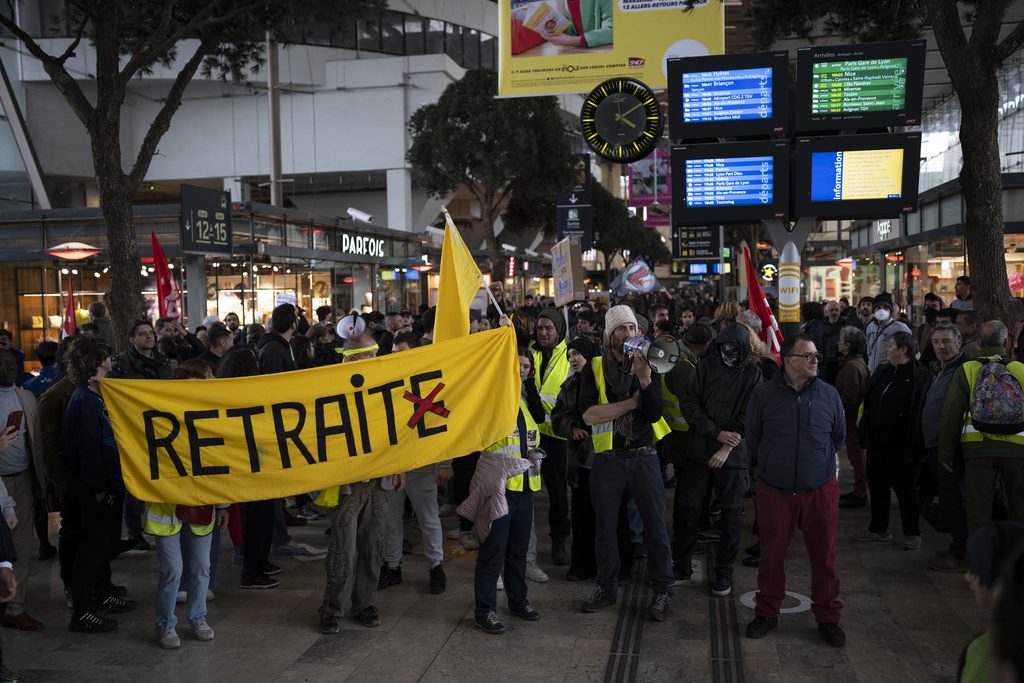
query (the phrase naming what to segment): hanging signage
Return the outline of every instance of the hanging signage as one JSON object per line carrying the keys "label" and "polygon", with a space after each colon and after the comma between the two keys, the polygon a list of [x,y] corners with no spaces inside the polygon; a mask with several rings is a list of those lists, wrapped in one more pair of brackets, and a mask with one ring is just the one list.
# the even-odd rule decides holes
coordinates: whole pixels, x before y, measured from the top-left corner
{"label": "hanging signage", "polygon": [[673,245],[673,258],[708,260],[717,260],[722,257],[721,236],[721,230],[720,226],[704,227],[675,226],[672,231]]}
{"label": "hanging signage", "polygon": [[571,236],[578,237],[584,250],[590,249],[592,244],[592,220],[590,158],[590,154],[577,154],[574,162],[576,173],[575,181],[570,191],[564,194],[556,195],[556,222],[559,241]]}
{"label": "hanging signage", "polygon": [[212,255],[231,255],[232,249],[231,202],[229,192],[210,189],[182,183],[181,189],[180,239],[182,253]]}

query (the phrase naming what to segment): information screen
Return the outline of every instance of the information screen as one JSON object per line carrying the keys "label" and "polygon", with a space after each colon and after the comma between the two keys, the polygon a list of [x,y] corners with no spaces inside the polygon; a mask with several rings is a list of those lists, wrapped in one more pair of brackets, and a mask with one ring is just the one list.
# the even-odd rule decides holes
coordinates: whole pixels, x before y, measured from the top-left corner
{"label": "information screen", "polygon": [[682,74],[683,122],[687,124],[710,122],[735,121],[768,119],[773,116],[772,67],[723,70]]}
{"label": "information screen", "polygon": [[834,201],[876,199],[899,199],[902,193],[904,152],[902,148],[892,149],[880,149],[816,152],[811,153],[811,175],[810,196],[812,201]]}
{"label": "information screen", "polygon": [[771,204],[774,199],[774,158],[770,156],[737,157],[690,159],[685,160],[685,201],[687,207],[711,207],[764,205]]}
{"label": "information screen", "polygon": [[903,111],[906,104],[906,82],[908,61],[906,57],[887,58],[823,62],[816,62],[812,65],[811,102],[812,115],[860,112]]}

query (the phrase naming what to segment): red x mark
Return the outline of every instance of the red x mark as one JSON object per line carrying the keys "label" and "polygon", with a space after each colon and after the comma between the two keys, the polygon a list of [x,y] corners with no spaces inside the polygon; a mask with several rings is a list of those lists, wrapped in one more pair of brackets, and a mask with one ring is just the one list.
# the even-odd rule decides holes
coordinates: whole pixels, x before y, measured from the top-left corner
{"label": "red x mark", "polygon": [[423,417],[428,410],[443,417],[448,417],[450,413],[449,410],[433,402],[437,394],[446,386],[442,383],[440,383],[425,397],[420,397],[408,391],[405,392],[404,398],[417,405],[416,411],[407,423],[410,428],[414,428]]}

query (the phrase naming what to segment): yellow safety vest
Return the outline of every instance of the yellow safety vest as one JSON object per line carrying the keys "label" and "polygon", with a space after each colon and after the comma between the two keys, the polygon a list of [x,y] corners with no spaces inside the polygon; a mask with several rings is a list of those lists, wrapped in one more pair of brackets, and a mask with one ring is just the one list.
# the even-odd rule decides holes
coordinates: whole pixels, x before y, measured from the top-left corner
{"label": "yellow safety vest", "polygon": [[543,353],[535,348],[533,355],[535,381],[544,408],[545,416],[544,423],[539,425],[540,432],[547,436],[561,440],[567,440],[564,436],[558,434],[554,431],[551,420],[551,415],[561,386],[569,376],[571,368],[567,356],[567,346],[564,338],[552,349],[549,361],[541,378],[540,370],[543,359]]}
{"label": "yellow safety vest", "polygon": [[[614,430],[614,421],[592,425],[593,440],[595,453],[613,450]],[[590,361],[599,394],[599,404],[604,405],[609,404],[603,373],[602,356],[596,356]],[[671,432],[671,428],[663,416],[658,421],[652,424],[654,436],[653,441],[658,441]]]}
{"label": "yellow safety vest", "polygon": [[[674,394],[668,389],[665,375],[661,375],[661,391],[664,405],[663,414],[663,418],[672,430],[681,431],[689,431],[689,426],[685,419],[682,412],[681,399]],[[685,362],[693,366],[693,363],[687,358],[680,358],[679,362]]]}
{"label": "yellow safety vest", "polygon": [[[496,442],[484,449],[486,452],[507,455],[515,457],[521,457],[521,437],[518,427],[507,437]],[[522,397],[520,403],[520,409],[525,419],[527,431],[526,435],[528,448],[535,448],[537,444],[538,425],[532,417]],[[511,491],[523,491],[523,473],[506,479],[506,488]],[[530,490],[534,492],[541,491],[541,476],[539,472],[529,476],[529,482]]]}
{"label": "yellow safety vest", "polygon": [[[978,443],[987,439],[1006,441],[1020,445],[1024,445],[1024,432],[1006,435],[983,433],[974,429],[972,418],[969,411],[965,414],[961,437],[961,443]],[[980,359],[965,362],[963,367],[969,386],[968,397],[973,396],[974,389],[981,370],[984,364],[982,360],[995,357],[984,357]],[[1016,361],[1010,361],[1006,366],[1011,375],[1024,387],[1024,364]]]}
{"label": "yellow safety vest", "polygon": [[[165,503],[147,503],[144,527],[146,532],[156,536],[169,536],[178,534],[183,524],[176,514],[177,505]],[[205,536],[212,532],[216,523],[216,510],[208,525],[202,526],[190,524],[190,531],[197,536]]]}

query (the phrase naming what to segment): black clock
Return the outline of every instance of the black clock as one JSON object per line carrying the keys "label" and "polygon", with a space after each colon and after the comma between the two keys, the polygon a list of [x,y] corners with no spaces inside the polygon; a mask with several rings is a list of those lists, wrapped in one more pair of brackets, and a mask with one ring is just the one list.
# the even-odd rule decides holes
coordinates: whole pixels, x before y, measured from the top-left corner
{"label": "black clock", "polygon": [[660,106],[653,91],[645,84],[633,78],[617,77],[601,83],[586,97],[580,113],[582,135],[589,146],[602,158],[618,163],[630,163],[645,157],[656,148],[662,133],[664,123]]}

